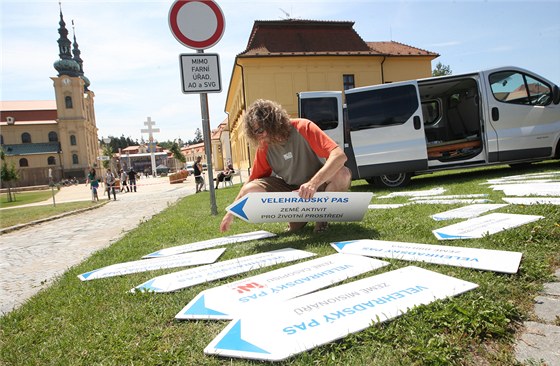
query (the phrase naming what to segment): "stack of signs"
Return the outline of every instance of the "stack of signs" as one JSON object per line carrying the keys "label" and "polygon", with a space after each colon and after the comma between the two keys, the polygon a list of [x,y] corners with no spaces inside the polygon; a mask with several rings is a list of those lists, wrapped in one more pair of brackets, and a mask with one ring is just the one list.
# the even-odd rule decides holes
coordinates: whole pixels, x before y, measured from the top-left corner
{"label": "stack of signs", "polygon": [[439,240],[465,239],[480,238],[486,235],[490,235],[508,229],[516,227],[542,219],[542,216],[499,213],[494,213],[485,216],[474,218],[452,225],[437,229],[432,231]]}
{"label": "stack of signs", "polygon": [[96,279],[129,274],[154,270],[206,264],[215,262],[225,250],[225,248],[219,248],[196,252],[176,255],[154,259],[145,260],[147,259],[115,264],[88,272],[78,275],[81,281],[86,281]]}
{"label": "stack of signs", "polygon": [[306,199],[299,197],[298,192],[267,192],[263,193],[250,193],[236,201],[225,209],[245,221],[252,223],[274,222],[343,221],[361,221],[367,211],[368,205],[373,195],[371,192],[318,192],[312,198]]}
{"label": "stack of signs", "polygon": [[281,263],[307,258],[315,255],[314,253],[288,248],[278,250],[247,256],[185,270],[156,277],[132,289],[131,292],[141,291],[150,292],[171,292],[199,284],[234,275],[270,266]]}
{"label": "stack of signs", "polygon": [[197,242],[163,249],[149,254],[142,258],[155,258],[200,250],[222,245],[226,245],[248,241],[272,237],[276,236],[276,235],[267,231],[255,231],[253,232],[245,233],[202,241]]}
{"label": "stack of signs", "polygon": [[262,307],[273,301],[278,302],[312,292],[358,275],[386,266],[387,262],[377,260],[361,256],[341,254],[334,254],[329,256],[318,258],[254,276],[203,291],[198,295],[177,314],[175,318],[180,319],[230,319],[243,312],[252,312],[255,307]]}
{"label": "stack of signs", "polygon": [[505,251],[437,245],[364,239],[332,243],[331,245],[338,251],[342,253],[411,261],[415,261],[492,271],[507,273],[516,273],[518,270],[522,253]]}
{"label": "stack of signs", "polygon": [[223,356],[274,361],[282,360],[297,354],[331,342],[367,328],[373,323],[386,321],[402,315],[413,307],[460,294],[476,288],[475,284],[416,267],[412,266],[385,273],[285,301],[277,302],[245,312],[234,319],[205,349],[205,353]]}

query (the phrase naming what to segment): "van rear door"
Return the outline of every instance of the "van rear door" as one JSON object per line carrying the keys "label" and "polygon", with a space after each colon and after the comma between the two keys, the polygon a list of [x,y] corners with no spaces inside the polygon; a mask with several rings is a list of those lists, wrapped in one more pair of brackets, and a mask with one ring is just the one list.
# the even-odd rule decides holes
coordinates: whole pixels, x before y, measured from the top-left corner
{"label": "van rear door", "polygon": [[319,92],[302,92],[298,94],[299,102],[299,117],[308,119],[316,124],[343,149],[344,137],[343,114],[342,93],[335,91],[324,91]]}
{"label": "van rear door", "polygon": [[351,89],[346,91],[346,102],[347,124],[350,131],[350,143],[353,150],[360,178],[365,179],[376,176],[426,170],[428,166],[427,148],[417,81],[408,81],[389,84]]}

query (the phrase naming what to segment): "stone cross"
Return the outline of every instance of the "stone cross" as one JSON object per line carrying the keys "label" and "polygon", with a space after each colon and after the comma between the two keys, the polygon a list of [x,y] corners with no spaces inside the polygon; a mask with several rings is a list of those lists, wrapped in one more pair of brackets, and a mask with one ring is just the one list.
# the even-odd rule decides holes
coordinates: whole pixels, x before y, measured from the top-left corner
{"label": "stone cross", "polygon": [[153,133],[159,133],[161,129],[152,127],[155,125],[155,121],[151,121],[151,117],[148,116],[146,122],[145,120],[144,125],[148,127],[144,129],[141,129],[141,133],[148,133],[149,137],[149,143],[151,156],[152,174],[154,176],[156,175],[156,171],[155,154],[154,156],[155,150],[155,146],[153,142],[154,141],[153,137]]}

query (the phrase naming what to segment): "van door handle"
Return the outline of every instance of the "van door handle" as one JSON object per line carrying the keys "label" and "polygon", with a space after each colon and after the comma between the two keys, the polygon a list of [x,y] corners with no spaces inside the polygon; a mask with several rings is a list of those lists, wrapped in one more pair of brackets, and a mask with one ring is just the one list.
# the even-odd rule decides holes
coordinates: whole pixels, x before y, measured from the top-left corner
{"label": "van door handle", "polygon": [[419,116],[414,116],[413,121],[414,128],[415,130],[419,130],[421,127],[421,120]]}
{"label": "van door handle", "polygon": [[497,107],[493,107],[491,111],[492,119],[494,121],[498,121],[499,119],[499,111]]}

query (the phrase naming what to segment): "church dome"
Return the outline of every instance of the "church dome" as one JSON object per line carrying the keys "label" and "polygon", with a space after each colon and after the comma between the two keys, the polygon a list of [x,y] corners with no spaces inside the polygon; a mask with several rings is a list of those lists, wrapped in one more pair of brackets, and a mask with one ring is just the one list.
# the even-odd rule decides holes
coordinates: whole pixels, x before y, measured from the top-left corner
{"label": "church dome", "polygon": [[81,75],[80,77],[84,82],[84,88],[86,89],[90,86],[90,82],[88,78],[84,75]]}
{"label": "church dome", "polygon": [[60,59],[53,63],[54,68],[59,72],[59,76],[61,75],[76,76],[80,73],[80,68],[79,64],[75,61],[71,59]]}

